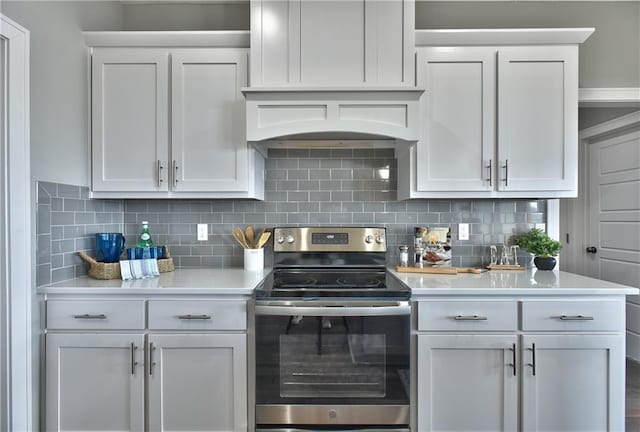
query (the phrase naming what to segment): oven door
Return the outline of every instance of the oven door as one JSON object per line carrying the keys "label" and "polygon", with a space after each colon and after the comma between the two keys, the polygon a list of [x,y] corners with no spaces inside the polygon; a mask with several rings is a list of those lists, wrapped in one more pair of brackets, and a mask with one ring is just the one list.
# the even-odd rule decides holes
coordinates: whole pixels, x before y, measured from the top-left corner
{"label": "oven door", "polygon": [[393,426],[409,424],[410,307],[408,301],[368,301],[326,302],[314,301],[260,301],[256,303],[256,422],[258,426],[279,425],[328,425]]}

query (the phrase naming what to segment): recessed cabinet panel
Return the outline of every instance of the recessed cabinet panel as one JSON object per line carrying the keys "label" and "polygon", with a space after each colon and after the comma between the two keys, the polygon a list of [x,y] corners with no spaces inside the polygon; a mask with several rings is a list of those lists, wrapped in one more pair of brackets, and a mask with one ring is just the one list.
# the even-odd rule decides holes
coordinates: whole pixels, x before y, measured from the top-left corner
{"label": "recessed cabinet panel", "polygon": [[418,335],[418,430],[423,432],[436,431],[515,431],[517,426],[517,395],[518,377],[514,373],[513,356],[516,343],[516,335],[475,335],[471,336],[449,335]]}
{"label": "recessed cabinet panel", "polygon": [[177,191],[246,191],[248,187],[248,147],[244,138],[245,134],[244,99],[240,91],[240,87],[247,85],[247,74],[246,53],[219,51],[199,51],[177,51],[172,53],[172,154],[174,162],[171,168],[174,182],[173,189]]}
{"label": "recessed cabinet panel", "polygon": [[417,191],[487,191],[492,189],[491,170],[495,132],[494,97],[495,49],[485,48],[428,48],[419,52],[419,84],[427,89],[422,99],[423,137],[417,146]]}
{"label": "recessed cabinet panel", "polygon": [[300,1],[301,39],[300,49],[302,82],[308,85],[312,85],[334,83],[342,85],[362,84],[365,80],[365,54],[363,49],[365,45],[365,0],[353,1]]}
{"label": "recessed cabinet panel", "polygon": [[624,430],[624,337],[620,335],[528,335],[522,337],[522,360],[523,364],[522,393],[523,400],[522,413],[523,430],[532,431],[615,431]]}
{"label": "recessed cabinet panel", "polygon": [[247,430],[246,373],[246,336],[242,334],[216,334],[182,335],[149,335],[149,344],[155,363],[153,370],[149,376],[149,431],[213,431],[238,432]]}
{"label": "recessed cabinet panel", "polygon": [[142,431],[144,427],[144,396],[143,335],[102,334],[98,336],[94,334],[47,334],[46,339],[46,431]]}
{"label": "recessed cabinet panel", "polygon": [[257,0],[251,3],[251,85],[255,87],[275,87],[291,85],[340,87],[347,86],[389,86],[402,85],[413,86],[415,81],[414,41],[415,23],[414,2],[410,0],[324,0],[318,1],[296,0]]}
{"label": "recessed cabinet panel", "polygon": [[498,82],[498,124],[499,190],[543,191],[576,189],[577,171],[577,47],[539,47],[513,48],[508,47],[499,49]]}
{"label": "recessed cabinet panel", "polygon": [[93,162],[92,187],[94,191],[160,191],[168,189],[167,182],[163,180],[159,166],[166,164],[168,147],[168,52],[144,49],[95,49],[92,59],[92,131],[93,141],[92,158]]}

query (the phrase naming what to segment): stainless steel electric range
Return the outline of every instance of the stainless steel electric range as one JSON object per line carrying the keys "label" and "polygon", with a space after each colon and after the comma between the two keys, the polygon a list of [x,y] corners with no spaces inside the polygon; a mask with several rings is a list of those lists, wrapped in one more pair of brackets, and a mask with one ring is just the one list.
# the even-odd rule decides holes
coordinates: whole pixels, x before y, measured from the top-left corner
{"label": "stainless steel electric range", "polygon": [[386,272],[386,233],[384,228],[361,228],[316,227],[312,228],[274,228],[274,271],[256,292],[255,312],[256,344],[256,427],[259,431],[301,431],[312,430],[335,431],[409,431],[410,304],[408,288]]}

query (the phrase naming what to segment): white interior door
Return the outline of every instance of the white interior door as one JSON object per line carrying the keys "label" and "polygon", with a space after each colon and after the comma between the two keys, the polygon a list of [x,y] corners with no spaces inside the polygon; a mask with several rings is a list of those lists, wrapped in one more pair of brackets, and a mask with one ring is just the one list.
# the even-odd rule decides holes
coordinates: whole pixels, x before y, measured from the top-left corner
{"label": "white interior door", "polygon": [[[588,267],[590,276],[640,288],[640,132],[633,132],[624,135],[590,144],[589,149],[590,168],[589,181],[590,221],[590,247],[596,251],[588,254]],[[640,360],[640,296],[629,296],[627,307],[627,352],[629,357]]]}
{"label": "white interior door", "polygon": [[7,421],[8,411],[8,361],[9,345],[8,347],[9,309],[7,300],[8,294],[7,268],[8,246],[5,232],[8,228],[6,222],[6,194],[5,189],[7,184],[6,177],[5,162],[6,142],[5,135],[6,75],[6,40],[0,36],[0,306],[0,422],[0,430],[9,430]]}

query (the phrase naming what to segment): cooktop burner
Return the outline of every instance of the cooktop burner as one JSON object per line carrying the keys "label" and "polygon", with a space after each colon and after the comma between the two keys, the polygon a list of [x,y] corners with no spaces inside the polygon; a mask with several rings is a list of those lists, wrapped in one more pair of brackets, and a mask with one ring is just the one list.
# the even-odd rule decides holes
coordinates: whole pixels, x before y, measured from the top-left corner
{"label": "cooktop burner", "polygon": [[408,295],[409,290],[402,284],[384,270],[366,270],[340,269],[336,270],[300,269],[291,270],[276,269],[267,277],[262,287],[257,290],[256,294],[258,298],[279,298],[286,297],[290,298],[331,297],[403,297]]}

